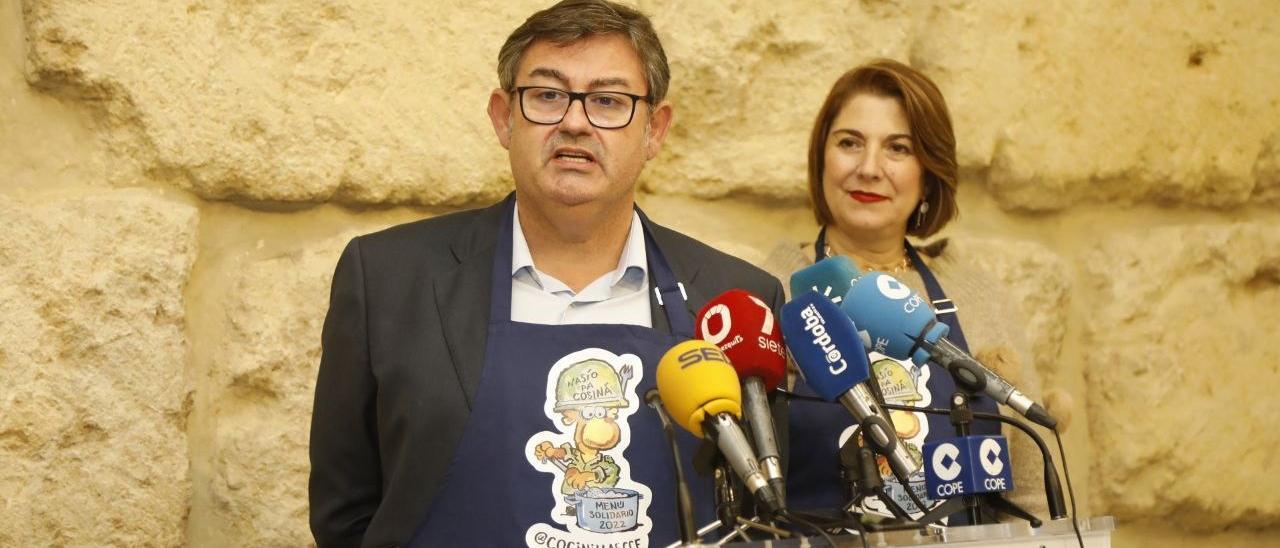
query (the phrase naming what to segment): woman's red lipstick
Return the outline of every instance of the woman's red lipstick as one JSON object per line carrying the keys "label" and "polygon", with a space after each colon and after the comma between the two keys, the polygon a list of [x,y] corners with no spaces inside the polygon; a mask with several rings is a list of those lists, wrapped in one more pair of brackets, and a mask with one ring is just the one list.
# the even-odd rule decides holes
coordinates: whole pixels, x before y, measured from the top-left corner
{"label": "woman's red lipstick", "polygon": [[887,197],[871,193],[859,191],[849,192],[850,197],[862,203],[870,203],[882,201],[887,199]]}

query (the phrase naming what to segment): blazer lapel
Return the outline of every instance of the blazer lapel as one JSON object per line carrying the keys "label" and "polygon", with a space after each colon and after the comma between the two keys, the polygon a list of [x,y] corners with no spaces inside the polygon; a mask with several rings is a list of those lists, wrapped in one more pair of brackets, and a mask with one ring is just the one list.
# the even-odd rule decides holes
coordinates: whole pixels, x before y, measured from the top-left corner
{"label": "blazer lapel", "polygon": [[439,315],[449,353],[470,407],[476,394],[485,357],[491,300],[491,283],[494,251],[506,200],[483,210],[469,228],[460,232],[451,244],[454,259],[458,261],[457,267],[435,278],[434,289]]}

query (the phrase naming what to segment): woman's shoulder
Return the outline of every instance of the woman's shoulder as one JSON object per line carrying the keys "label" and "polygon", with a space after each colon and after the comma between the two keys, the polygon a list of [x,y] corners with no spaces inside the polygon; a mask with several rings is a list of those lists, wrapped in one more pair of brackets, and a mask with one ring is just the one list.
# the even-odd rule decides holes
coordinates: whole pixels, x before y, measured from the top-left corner
{"label": "woman's shoulder", "polygon": [[923,260],[948,292],[959,291],[978,294],[1001,301],[1008,301],[1008,292],[1004,285],[985,265],[980,256],[975,254],[967,242],[954,240],[950,238],[939,238],[916,246]]}
{"label": "woman's shoulder", "polygon": [[917,247],[928,266],[947,295],[960,310],[961,317],[979,322],[986,322],[981,331],[992,331],[989,335],[1002,342],[1019,342],[1014,346],[1022,346],[1026,334],[1021,332],[1023,314],[1011,288],[986,266],[990,263],[985,246],[974,244],[966,240],[941,239]]}

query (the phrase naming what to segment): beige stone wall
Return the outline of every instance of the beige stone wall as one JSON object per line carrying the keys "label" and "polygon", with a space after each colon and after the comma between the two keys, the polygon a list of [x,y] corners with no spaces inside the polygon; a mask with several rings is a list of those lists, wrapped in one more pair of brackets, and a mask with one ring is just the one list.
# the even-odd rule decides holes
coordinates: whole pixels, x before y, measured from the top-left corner
{"label": "beige stone wall", "polygon": [[[483,112],[497,50],[505,34],[544,2],[216,0],[157,1],[0,0],[0,545],[306,545],[307,424],[329,279],[341,245],[355,234],[492,200],[510,189],[510,174]],[[1076,404],[1065,439],[1080,513],[1119,516],[1118,545],[1258,545],[1280,535],[1280,481],[1270,474],[1280,442],[1280,342],[1280,26],[1280,4],[1250,0],[1192,2],[778,1],[645,1],[671,57],[677,121],[665,151],[645,172],[641,202],[654,218],[750,260],[760,260],[777,241],[810,238],[815,228],[804,204],[804,159],[808,127],[830,81],[849,67],[877,55],[905,60],[936,78],[949,100],[960,139],[962,217],[946,234],[1005,283],[1022,306],[1040,376]]]}

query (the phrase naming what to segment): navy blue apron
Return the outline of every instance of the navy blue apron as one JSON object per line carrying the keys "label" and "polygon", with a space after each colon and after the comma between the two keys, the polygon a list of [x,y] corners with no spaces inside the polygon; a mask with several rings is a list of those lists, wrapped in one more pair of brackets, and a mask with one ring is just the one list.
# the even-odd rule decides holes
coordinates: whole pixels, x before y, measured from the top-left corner
{"label": "navy blue apron", "polygon": [[[845,490],[841,481],[838,454],[840,442],[854,431],[852,416],[840,405],[799,400],[793,400],[790,405],[789,420],[791,456],[788,472],[788,503],[797,509],[830,509],[842,507],[845,502]],[[948,409],[950,397],[957,387],[947,370],[930,363],[917,365],[907,360],[900,361],[872,352],[872,367],[887,403]],[[917,464],[923,462],[922,447],[925,442],[956,436],[955,429],[947,416],[893,411],[894,423]],[[907,255],[924,282],[927,296],[934,305],[950,302],[941,286],[910,243],[903,240]],[[880,468],[891,496],[901,507],[914,515],[920,514],[881,458]],[[968,347],[956,313],[939,313],[938,320],[951,327],[947,339],[968,353]],[[925,490],[924,469],[922,465],[909,479],[912,488],[924,503],[933,505]],[[971,424],[971,435],[997,435],[1001,433],[998,422],[977,420]],[[996,412],[996,401],[982,395],[975,395],[969,403],[973,411]],[[817,261],[826,258],[825,227],[819,233],[815,246]],[[868,499],[862,508],[890,516],[880,501]],[[962,511],[949,517],[950,525],[968,522]],[[799,395],[816,395],[800,381],[794,389]]]}
{"label": "navy blue apron", "polygon": [[[658,360],[674,344],[693,337],[693,321],[672,271],[650,235],[647,218],[641,213],[651,284],[658,289],[672,334],[634,325],[594,324],[557,326],[512,322],[511,314],[512,199],[495,250],[485,359],[473,411],[442,486],[410,546],[468,545],[477,546],[662,546],[678,540],[673,467],[668,445],[656,413],[644,403],[643,396],[654,385]],[[690,477],[697,527],[714,520],[710,479]],[[687,434],[679,436],[686,470],[693,470],[690,459],[698,447],[695,438]]]}

